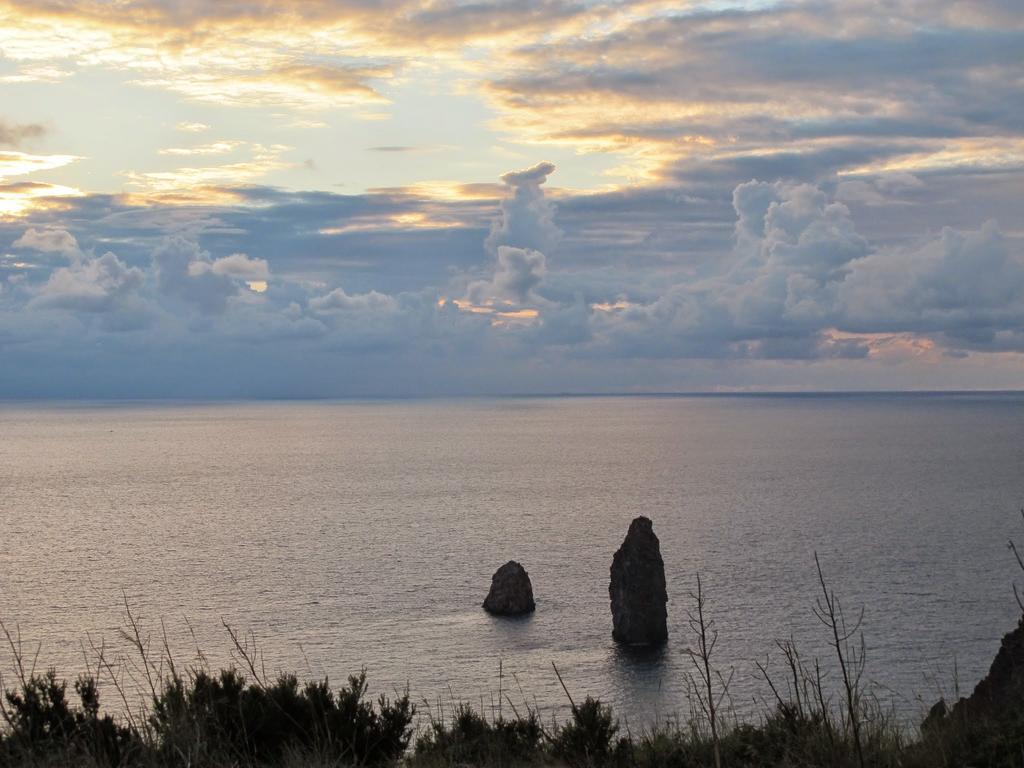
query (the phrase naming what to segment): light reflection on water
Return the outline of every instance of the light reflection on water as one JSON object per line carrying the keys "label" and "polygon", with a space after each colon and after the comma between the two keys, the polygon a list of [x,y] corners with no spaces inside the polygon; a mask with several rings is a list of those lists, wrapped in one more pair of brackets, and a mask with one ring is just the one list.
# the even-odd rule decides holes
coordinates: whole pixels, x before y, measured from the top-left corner
{"label": "light reflection on water", "polygon": [[[753,662],[779,656],[773,640],[795,636],[807,658],[826,652],[824,635],[810,612],[817,593],[812,553],[820,552],[830,581],[851,611],[864,604],[869,675],[908,717],[935,698],[938,682],[950,688],[954,661],[967,688],[983,674],[1015,615],[1006,537],[1023,532],[1016,511],[1024,495],[1024,401],[1018,396],[542,399],[364,403],[255,403],[39,407],[0,404],[0,618],[42,645],[41,659],[72,675],[84,668],[82,644],[87,635],[117,645],[123,591],[148,628],[165,621],[171,646],[187,660],[198,642],[214,665],[230,659],[222,620],[256,633],[267,667],[342,679],[365,665],[373,689],[389,692],[409,686],[416,700],[493,701],[499,686],[516,704],[525,700],[549,712],[567,704],[551,666],[554,661],[574,696],[600,695],[635,725],[686,713],[689,633],[686,617],[695,572],[701,571],[719,632],[719,665],[735,669],[732,699],[741,712],[766,693]],[[662,651],[639,653],[611,643],[607,567],[633,515],[652,516],[666,562],[671,640]],[[512,557],[524,563],[533,581],[539,609],[531,618],[510,621],[489,616],[479,608],[494,568]]]}

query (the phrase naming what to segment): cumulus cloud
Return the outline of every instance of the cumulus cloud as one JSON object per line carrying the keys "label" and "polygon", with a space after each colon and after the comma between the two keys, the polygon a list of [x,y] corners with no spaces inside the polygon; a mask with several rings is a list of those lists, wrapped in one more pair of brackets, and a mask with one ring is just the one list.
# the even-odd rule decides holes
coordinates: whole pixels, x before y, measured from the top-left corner
{"label": "cumulus cloud", "polygon": [[239,253],[215,260],[194,241],[180,236],[173,236],[164,240],[153,252],[152,257],[160,290],[166,295],[176,297],[195,306],[202,312],[208,314],[222,313],[226,308],[229,299],[237,295],[241,289],[241,280],[266,280],[270,274],[266,261],[259,259],[251,259]]}
{"label": "cumulus cloud", "polygon": [[977,230],[963,232],[944,227],[938,237],[910,248],[881,250],[851,264],[838,295],[843,313],[851,328],[870,332],[900,330],[943,333],[977,342],[993,340],[998,332],[1014,330],[1024,321],[1024,253],[1013,251],[996,223],[990,220]]}
{"label": "cumulus cloud", "polygon": [[[0,293],[0,343],[6,356],[43,327],[54,367],[118,330],[116,349],[131,350],[109,364],[158,367],[164,356],[192,366],[230,359],[248,377],[229,391],[261,394],[415,392],[503,391],[498,372],[524,371],[508,389],[592,389],[610,369],[623,387],[642,372],[691,370],[700,365],[731,382],[741,366],[798,364],[802,384],[838,366],[974,365],[979,352],[1024,350],[1024,266],[1020,238],[993,222],[939,229],[900,241],[877,242],[861,228],[863,208],[832,183],[745,180],[723,201],[731,215],[700,198],[651,192],[560,198],[559,226],[567,232],[554,259],[528,244],[558,231],[542,185],[553,169],[544,164],[505,177],[506,204],[478,200],[443,203],[392,192],[361,196],[247,190],[261,204],[232,209],[125,212],[114,199],[80,201],[72,217],[76,238],[66,231],[61,211],[26,225],[0,222],[0,234],[18,250],[61,254],[69,266],[23,265],[16,254],[0,256],[1,274],[19,276]],[[432,230],[318,236],[317,226],[361,217],[401,215],[422,210],[438,215],[476,216],[477,227],[439,235]],[[891,186],[870,182],[881,195],[921,188],[907,177]],[[711,232],[705,240],[687,239],[670,251],[663,243],[686,231]],[[118,240],[118,253],[94,257],[90,243]],[[257,297],[245,283],[273,280],[273,289]],[[162,236],[156,222],[201,234]],[[598,252],[589,243],[608,234],[617,247]],[[483,225],[497,204],[500,214],[489,241]],[[648,234],[673,215],[683,228]],[[300,369],[308,390],[278,374]],[[629,213],[629,228],[608,223]],[[652,386],[672,389],[671,376]],[[422,267],[430,243],[431,270]],[[634,265],[643,248],[644,268]]]}
{"label": "cumulus cloud", "polygon": [[733,202],[738,219],[736,226],[736,251],[740,260],[735,268],[716,284],[738,326],[783,325],[818,322],[828,318],[831,311],[830,287],[845,264],[868,253],[869,245],[856,231],[848,208],[840,203],[830,202],[820,188],[807,184],[749,182],[734,189]]}
{"label": "cumulus cloud", "polygon": [[968,232],[945,228],[939,236],[910,246],[877,248],[857,232],[849,209],[812,184],[754,182],[738,185],[732,198],[736,214],[734,251],[720,272],[671,286],[658,299],[593,314],[592,320],[599,346],[611,354],[663,357],[752,357],[802,360],[866,357],[874,351],[872,335],[910,333],[948,347],[1011,347],[1008,337],[1024,320],[1024,263],[1019,244],[1014,251],[993,221]]}
{"label": "cumulus cloud", "polygon": [[124,307],[127,299],[140,288],[144,279],[143,270],[125,265],[115,254],[108,252],[99,257],[79,259],[69,267],[62,267],[53,271],[30,304],[35,307],[61,309],[75,312],[101,313]]}
{"label": "cumulus cloud", "polygon": [[542,187],[548,176],[554,172],[555,166],[549,162],[541,162],[525,170],[509,172],[500,177],[510,192],[500,203],[500,217],[495,220],[485,244],[488,251],[496,253],[499,246],[506,245],[546,252],[558,239],[559,231],[554,222],[555,207],[545,196]]}
{"label": "cumulus cloud", "polygon": [[854,343],[832,344],[825,333],[840,322],[836,294],[848,264],[870,253],[870,245],[856,230],[847,207],[833,201],[819,188],[805,183],[751,181],[737,186],[732,195],[735,216],[734,243],[731,252],[719,258],[706,272],[668,285],[652,300],[616,302],[593,314],[594,340],[588,353],[660,358],[726,358],[809,359],[861,354]]}
{"label": "cumulus cloud", "polygon": [[44,229],[28,228],[24,234],[12,243],[12,247],[50,254],[58,254],[70,258],[78,256],[81,252],[74,236],[64,229]]}
{"label": "cumulus cloud", "polygon": [[265,281],[271,276],[267,261],[263,259],[250,258],[244,253],[235,253],[212,262],[210,269],[214,274],[225,275],[249,281]]}
{"label": "cumulus cloud", "polygon": [[[537,292],[547,273],[547,258],[539,248],[553,245],[560,233],[554,222],[554,206],[546,198],[541,185],[556,168],[551,162],[541,162],[527,169],[505,173],[501,178],[505,185],[506,193],[499,203],[500,214],[492,223],[491,230],[485,242],[485,250],[494,255],[491,274],[485,279],[471,280],[465,290],[465,299],[478,311],[483,307],[520,307],[545,303],[545,299]],[[528,312],[536,312],[531,306]]]}
{"label": "cumulus cloud", "polygon": [[309,306],[313,311],[321,313],[370,312],[391,312],[397,309],[397,303],[393,297],[374,291],[361,294],[349,295],[340,287],[334,289],[325,295],[310,299]]}
{"label": "cumulus cloud", "polygon": [[541,300],[533,291],[540,285],[546,273],[546,259],[543,253],[534,250],[501,245],[497,249],[497,262],[493,278],[489,280],[475,281],[469,285],[467,293],[470,300],[475,304],[486,304],[495,300],[520,305]]}

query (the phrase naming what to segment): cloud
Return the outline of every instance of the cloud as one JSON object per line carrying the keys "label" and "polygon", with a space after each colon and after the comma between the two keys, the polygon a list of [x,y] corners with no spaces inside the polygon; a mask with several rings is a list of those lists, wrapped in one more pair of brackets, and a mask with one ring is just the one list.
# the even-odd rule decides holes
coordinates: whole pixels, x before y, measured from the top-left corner
{"label": "cloud", "polygon": [[[823,183],[831,173],[908,172],[962,166],[1024,169],[1020,56],[1024,29],[1004,3],[897,2],[887,8],[884,23],[871,2],[699,4],[675,8],[652,2],[618,4],[539,0],[520,4],[392,1],[372,4],[347,2],[191,4],[185,10],[157,0],[133,1],[130,14],[99,2],[45,3],[7,2],[0,45],[19,66],[52,62],[132,74],[133,81],[221,106],[290,107],[294,123],[324,125],[322,120],[294,120],[295,109],[329,111],[345,105],[374,109],[347,112],[387,118],[380,105],[428,87],[486,103],[496,114],[488,128],[511,141],[563,153],[600,155],[579,162],[590,179],[606,173],[610,184],[664,184],[702,193],[713,185],[720,196],[749,178],[789,178]],[[190,188],[255,182],[292,164],[249,163],[213,169],[189,168],[130,176],[144,193],[163,192],[187,199]],[[417,143],[398,133],[394,143],[372,149],[409,152]],[[548,243],[494,242],[539,250],[550,255]],[[455,85],[433,73],[450,72]]]}
{"label": "cloud", "polygon": [[17,151],[0,151],[0,179],[42,171],[52,170],[72,163],[81,158],[71,155],[38,155]]}
{"label": "cloud", "polygon": [[185,154],[214,155],[244,147],[249,152],[249,158],[238,161],[209,166],[187,166],[168,171],[138,172],[133,171],[124,173],[130,185],[143,194],[186,202],[205,202],[213,197],[224,196],[228,188],[253,183],[271,171],[290,166],[281,157],[292,148],[284,145],[265,145],[249,142],[220,142],[195,148],[191,150],[173,148],[169,154],[178,155]]}
{"label": "cloud", "polygon": [[193,305],[206,314],[217,314],[225,312],[229,299],[239,294],[243,280],[266,280],[270,274],[266,261],[258,259],[250,259],[243,254],[235,254],[216,260],[211,260],[209,254],[201,249],[197,243],[179,236],[174,236],[165,239],[154,251],[152,256],[160,291],[165,295],[175,297]]}
{"label": "cloud", "polygon": [[[176,359],[184,371],[231,361],[235,373],[210,380],[208,393],[341,394],[591,389],[637,386],[671,389],[700,370],[700,386],[744,382],[841,383],[840,369],[856,381],[913,382],[905,371],[969,371],[979,383],[1009,375],[1024,344],[1024,275],[1021,238],[992,221],[917,233],[881,242],[865,233],[859,213],[871,207],[856,195],[838,200],[843,182],[743,181],[724,199],[671,189],[648,188],[584,195],[560,191],[557,211],[543,194],[551,165],[541,164],[505,176],[501,201],[477,194],[439,198],[409,189],[346,195],[251,188],[236,191],[236,202],[192,207],[145,205],[115,196],[77,198],[71,212],[37,212],[30,225],[0,222],[0,234],[13,250],[65,255],[69,266],[15,267],[16,255],[0,257],[0,345],[10,365],[26,365],[29,358],[9,356],[31,342],[51,371],[74,365],[79,348],[105,349],[111,371],[142,366],[154,374],[144,393],[164,393],[192,385],[160,361]],[[880,195],[902,200],[909,211],[941,211],[932,186],[949,184],[927,176],[858,177]],[[467,221],[451,229],[416,228],[416,219]],[[32,376],[3,372],[8,393]],[[528,245],[543,241],[556,244],[555,257]],[[252,282],[269,284],[264,294],[247,289]],[[45,348],[31,329],[46,329]],[[123,392],[109,380],[99,390]]]}
{"label": "cloud", "polygon": [[401,18],[396,33],[435,41],[448,40],[458,43],[483,42],[490,38],[514,37],[531,32],[552,32],[564,24],[571,25],[585,13],[585,6],[581,3],[558,0],[525,0],[512,6],[501,3],[463,3],[448,1],[416,8],[414,4],[407,15]]}
{"label": "cloud", "polygon": [[0,145],[11,147],[19,147],[26,139],[39,138],[46,134],[46,128],[42,125],[37,123],[23,124],[11,123],[0,119]]}
{"label": "cloud", "polygon": [[541,162],[526,170],[508,172],[501,177],[509,192],[500,204],[501,215],[493,224],[485,245],[490,252],[496,253],[499,246],[506,245],[543,251],[551,247],[558,238],[559,232],[554,223],[555,207],[545,196],[542,187],[549,175],[554,172],[555,166],[549,162]]}
{"label": "cloud", "polygon": [[65,210],[70,207],[72,198],[83,196],[82,192],[72,187],[31,181],[4,183],[0,180],[0,219],[7,217],[12,219],[26,217],[35,212],[43,212],[49,210]]}
{"label": "cloud", "polygon": [[951,338],[959,338],[972,347],[983,347],[985,342],[992,342],[1000,332],[1015,331],[1024,320],[1024,255],[1019,246],[1013,251],[995,221],[988,221],[978,230],[962,232],[945,227],[937,237],[911,248],[881,250],[851,264],[838,297],[850,327],[863,332],[890,331],[942,332]]}
{"label": "cloud", "polygon": [[142,0],[114,14],[106,4],[93,2],[36,4],[14,0],[3,7],[4,27],[0,40],[6,57],[19,65],[21,80],[51,78],[64,73],[43,64],[100,67],[135,74],[134,84],[168,90],[198,101],[236,106],[266,105],[304,109],[383,103],[373,82],[390,76],[409,52],[380,44],[384,19],[393,18],[394,2],[360,6],[347,3],[319,2],[273,7],[256,3],[236,3],[226,12],[215,6],[195,5],[186,10],[155,0]]}
{"label": "cloud", "polygon": [[397,301],[392,297],[373,290],[363,294],[349,295],[340,287],[334,289],[325,295],[310,299],[309,304],[310,309],[319,313],[373,312],[391,312],[397,309]]}
{"label": "cloud", "polygon": [[30,306],[48,309],[61,309],[74,312],[101,313],[125,307],[126,300],[142,286],[144,275],[141,269],[127,266],[112,253],[108,252],[99,257],[80,259],[69,267],[62,267],[53,271],[46,282],[31,301]]}
{"label": "cloud", "polygon": [[874,3],[833,0],[818,3],[692,4],[670,9],[662,3],[584,3],[571,0],[534,0],[509,6],[488,2],[344,2],[192,4],[185,9],[157,0],[140,0],[117,12],[101,1],[38,3],[14,0],[5,4],[2,43],[6,57],[23,67],[61,64],[133,73],[136,82],[218,105],[287,107],[330,110],[340,106],[377,107],[394,97],[392,83],[423,82],[439,70],[456,73],[461,92],[484,99],[497,112],[491,128],[517,141],[620,156],[622,164],[611,173],[621,179],[657,179],[688,158],[713,159],[740,151],[767,155],[774,151],[868,142],[925,145],[910,164],[945,159],[959,139],[986,138],[993,144],[987,155],[1021,159],[1020,56],[1024,29],[1006,3],[895,2],[881,19]]}
{"label": "cloud", "polygon": [[493,126],[518,140],[560,145],[578,152],[616,153],[625,159],[612,174],[632,179],[656,180],[675,165],[693,160],[709,161],[741,152],[764,156],[813,148],[819,151],[864,142],[920,147],[904,161],[912,167],[949,162],[944,155],[962,139],[987,138],[1000,152],[973,153],[975,161],[992,162],[999,153],[1020,164],[1021,87],[1019,50],[1024,42],[1024,27],[1005,23],[1005,13],[943,14],[945,4],[926,2],[894,3],[882,23],[870,2],[761,3],[747,8],[696,7],[680,13],[664,13],[656,4],[634,9],[574,37],[533,40],[506,55],[504,72],[494,70],[481,86],[498,115]]}
{"label": "cloud", "polygon": [[452,145],[447,145],[427,144],[429,145],[385,145],[368,147],[367,151],[383,153],[395,153],[399,154],[408,153],[418,153],[437,152],[458,149]]}
{"label": "cloud", "polygon": [[69,232],[63,229],[44,229],[28,228],[24,234],[12,243],[11,247],[36,251],[41,253],[58,254],[68,258],[78,257],[81,253],[77,241]]}
{"label": "cloud", "polygon": [[536,305],[547,301],[536,292],[547,272],[547,258],[537,247],[549,247],[556,241],[560,233],[554,222],[555,207],[546,199],[542,186],[555,167],[551,162],[541,162],[527,169],[505,173],[501,176],[506,192],[500,203],[500,216],[492,222],[490,233],[485,241],[485,250],[495,255],[490,277],[469,281],[464,294],[465,299],[459,303],[460,309],[478,313],[497,313],[495,320],[532,320],[537,316]]}
{"label": "cloud", "polygon": [[495,301],[518,305],[540,301],[534,291],[540,284],[546,273],[546,259],[543,253],[533,250],[501,245],[497,249],[497,265],[492,279],[485,281],[476,281],[470,284],[467,291],[468,298],[476,305],[485,305]]}
{"label": "cloud", "polygon": [[[405,370],[450,389],[531,374],[551,386],[616,366],[616,382],[680,381],[699,367],[728,383],[767,381],[795,361],[794,380],[843,382],[838,372],[919,366],[1004,365],[1024,346],[1020,275],[1024,131],[1021,14],[1010,0],[896,0],[881,17],[870,0],[781,3],[587,3],[570,0],[530,0],[524,3],[312,0],[303,3],[134,1],[117,9],[102,0],[9,1],[3,4],[0,47],[13,71],[3,78],[45,98],[52,79],[96,74],[201,102],[164,124],[183,140],[150,147],[156,166],[130,169],[115,179],[129,194],[93,194],[39,180],[79,159],[38,149],[32,139],[64,140],[34,124],[0,123],[0,243],[0,345],[45,340],[52,368],[69,367],[80,349],[100,349],[132,307],[145,307],[150,324],[115,341],[157,369],[158,352],[193,364],[231,359],[255,381],[298,364],[325,387],[398,386]],[[304,140],[294,129],[365,117],[387,119],[393,109],[395,121],[355,147],[396,160],[374,177],[345,178],[349,189],[380,184],[359,195],[274,187],[334,178],[326,145],[288,147],[274,142]],[[465,131],[466,116],[492,114],[479,133],[424,138],[403,123],[409,96],[452,110],[452,130]],[[399,184],[411,153],[444,147],[421,140],[452,141],[452,173],[471,178]],[[554,158],[574,189],[552,189],[554,164],[544,162],[485,184],[476,176],[499,156],[495,145]],[[209,126],[236,127],[243,107],[268,121],[242,143],[217,140]],[[304,157],[317,157],[318,174],[299,173]]]}
{"label": "cloud", "polygon": [[225,275],[249,281],[266,281],[270,276],[268,262],[263,259],[253,259],[242,253],[235,253],[212,262],[210,269],[214,274]]}
{"label": "cloud", "polygon": [[593,315],[595,353],[658,357],[805,359],[856,358],[874,355],[881,345],[875,336],[908,333],[926,341],[926,347],[1011,348],[1010,337],[1024,321],[1024,259],[1019,242],[1013,249],[993,221],[968,232],[945,228],[939,236],[911,246],[876,248],[857,231],[848,208],[811,184],[748,182],[734,189],[735,248],[716,273],[672,286],[653,302],[629,303]]}
{"label": "cloud", "polygon": [[191,147],[179,147],[163,148],[158,150],[158,154],[164,155],[181,156],[189,156],[196,155],[201,156],[226,154],[232,152],[245,144],[240,141],[219,141]]}
{"label": "cloud", "polygon": [[293,63],[275,68],[270,76],[301,84],[311,91],[324,93],[337,97],[356,97],[360,103],[388,103],[386,99],[367,83],[370,79],[390,77],[390,68],[384,67],[327,65],[323,64]]}

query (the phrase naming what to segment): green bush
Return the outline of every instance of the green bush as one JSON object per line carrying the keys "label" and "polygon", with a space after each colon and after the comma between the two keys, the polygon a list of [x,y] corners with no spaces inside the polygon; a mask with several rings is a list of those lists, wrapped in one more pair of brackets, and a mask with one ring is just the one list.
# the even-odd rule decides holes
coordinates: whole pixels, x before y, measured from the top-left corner
{"label": "green bush", "polygon": [[70,764],[89,762],[101,765],[124,765],[141,749],[138,735],[131,729],[117,724],[109,715],[100,715],[98,690],[94,679],[86,677],[80,678],[74,686],[81,704],[73,709],[67,700],[67,684],[57,679],[55,671],[51,669],[44,675],[30,675],[16,689],[3,691],[3,713],[8,732],[0,735],[0,765],[13,765],[56,757]]}
{"label": "green bush", "polygon": [[573,718],[559,730],[554,740],[554,755],[575,768],[589,768],[610,765],[624,760],[630,746],[629,739],[616,739],[618,725],[613,716],[611,708],[588,696],[581,706],[573,706]]}
{"label": "green bush", "polygon": [[51,669],[46,675],[29,677],[14,689],[3,692],[5,729],[0,732],[0,767],[29,765],[160,766],[282,765],[297,755],[327,764],[383,765],[396,763],[406,751],[411,737],[414,709],[406,694],[392,701],[382,695],[375,705],[366,699],[367,686],[365,674],[350,677],[347,685],[334,694],[326,680],[300,686],[295,676],[283,676],[270,686],[248,684],[236,670],[225,670],[214,676],[200,670],[185,678],[173,674],[156,694],[144,734],[99,713],[99,697],[94,679],[82,678],[75,686],[81,703],[74,707],[67,702],[66,687]]}
{"label": "green bush", "polygon": [[510,764],[516,765],[536,761],[543,757],[542,739],[543,733],[540,723],[532,711],[525,717],[508,720],[500,717],[492,723],[464,703],[456,707],[451,725],[438,721],[431,722],[427,730],[417,738],[415,753],[420,762],[445,764],[454,763],[495,766]]}
{"label": "green bush", "polygon": [[297,678],[286,674],[270,686],[251,685],[235,670],[225,670],[215,677],[199,671],[186,680],[174,676],[156,699],[150,721],[163,758],[170,759],[186,756],[192,761],[208,758],[223,761],[274,763],[295,752],[312,753],[329,760],[375,765],[396,761],[409,745],[414,708],[406,694],[392,702],[382,695],[375,706],[366,699],[367,686],[365,673],[350,677],[347,685],[334,695],[327,680],[299,685]]}

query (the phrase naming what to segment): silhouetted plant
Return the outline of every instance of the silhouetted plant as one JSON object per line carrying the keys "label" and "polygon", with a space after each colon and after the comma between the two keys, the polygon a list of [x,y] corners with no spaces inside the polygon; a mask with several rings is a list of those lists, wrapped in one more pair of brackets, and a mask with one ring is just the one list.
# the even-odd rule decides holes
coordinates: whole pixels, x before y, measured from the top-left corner
{"label": "silhouetted plant", "polygon": [[375,705],[366,699],[367,687],[365,673],[350,677],[347,685],[334,694],[326,680],[300,686],[296,677],[286,674],[270,685],[248,684],[236,670],[222,670],[217,677],[198,670],[187,680],[175,676],[156,697],[150,721],[164,757],[194,760],[207,755],[223,760],[277,762],[289,751],[309,751],[333,760],[354,764],[379,764],[392,762],[403,754],[411,739],[414,708],[406,694],[393,701],[382,695]]}
{"label": "silhouetted plant", "polygon": [[53,669],[42,675],[29,675],[14,689],[3,691],[3,702],[0,711],[9,731],[0,740],[0,765],[58,758],[69,763],[89,762],[100,765],[123,765],[130,754],[141,752],[141,744],[133,731],[116,723],[110,715],[99,715],[99,698],[95,682],[92,678],[82,678],[74,684],[81,704],[74,708],[68,703],[66,683],[58,680]]}
{"label": "silhouetted plant", "polygon": [[[863,608],[853,626],[848,626],[842,607],[836,595],[827,585],[817,553],[814,558],[822,594],[815,607],[815,614],[831,635],[831,646],[836,655],[842,678],[846,703],[846,714],[860,768],[865,767],[861,735],[862,693],[861,682],[864,670],[865,656],[865,645],[863,635],[859,633],[863,618]],[[857,636],[858,642],[851,642]]]}
{"label": "silhouetted plant", "polygon": [[572,719],[560,728],[554,740],[554,755],[575,768],[586,768],[609,765],[619,759],[624,761],[629,746],[628,739],[615,739],[619,728],[611,709],[598,700],[588,696],[581,705],[572,707]]}
{"label": "silhouetted plant", "polygon": [[465,703],[456,706],[450,726],[442,720],[432,720],[427,729],[416,740],[416,756],[425,762],[435,761],[444,764],[454,762],[475,765],[517,765],[536,760],[542,754],[541,743],[543,730],[535,714],[530,711],[526,716],[508,720],[501,717],[491,723]]}
{"label": "silhouetted plant", "polygon": [[696,592],[690,594],[694,607],[688,614],[688,622],[695,636],[696,648],[686,650],[696,672],[696,678],[692,674],[688,680],[690,688],[709,727],[712,741],[715,768],[722,768],[719,730],[720,710],[723,699],[727,696],[732,677],[731,670],[728,679],[714,666],[713,658],[719,635],[713,620],[707,614],[707,599],[699,572],[696,577]]}

